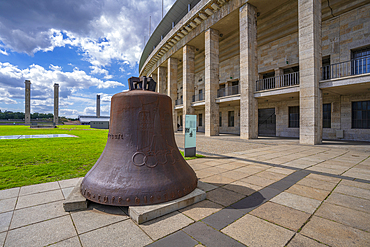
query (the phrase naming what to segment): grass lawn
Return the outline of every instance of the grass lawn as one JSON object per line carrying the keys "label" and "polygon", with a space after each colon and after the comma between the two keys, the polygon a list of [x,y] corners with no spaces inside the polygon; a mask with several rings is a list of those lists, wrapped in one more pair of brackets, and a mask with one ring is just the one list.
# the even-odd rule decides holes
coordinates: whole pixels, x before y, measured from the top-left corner
{"label": "grass lawn", "polygon": [[91,168],[100,156],[105,146],[107,139],[108,130],[93,129],[85,125],[62,125],[54,129],[31,129],[27,126],[0,126],[0,136],[11,135],[26,135],[49,134],[68,134],[77,136],[80,138],[41,138],[29,139],[7,140],[0,140],[0,189],[4,189],[22,186],[66,179],[84,176]]}

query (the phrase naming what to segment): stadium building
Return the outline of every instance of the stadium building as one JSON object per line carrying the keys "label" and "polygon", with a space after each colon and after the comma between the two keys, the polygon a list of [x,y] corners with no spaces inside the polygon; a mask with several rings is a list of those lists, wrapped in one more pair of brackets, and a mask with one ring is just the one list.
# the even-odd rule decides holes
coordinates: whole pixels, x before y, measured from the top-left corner
{"label": "stadium building", "polygon": [[170,96],[173,104],[174,127],[184,124],[184,114],[197,114],[198,130],[204,131],[206,136],[211,136],[226,133],[239,134],[242,139],[251,139],[259,136],[298,137],[301,144],[320,144],[322,139],[370,141],[370,1],[366,0],[203,0],[177,0],[149,38],[142,54],[139,66],[140,76],[152,76],[158,83],[157,90]]}

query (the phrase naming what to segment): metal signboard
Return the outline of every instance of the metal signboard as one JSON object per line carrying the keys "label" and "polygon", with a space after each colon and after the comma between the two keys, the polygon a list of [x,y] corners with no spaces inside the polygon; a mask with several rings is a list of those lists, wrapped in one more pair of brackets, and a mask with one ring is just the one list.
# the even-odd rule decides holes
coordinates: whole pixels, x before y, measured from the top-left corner
{"label": "metal signboard", "polygon": [[196,155],[196,115],[185,115],[185,154],[184,152],[185,157],[191,157]]}

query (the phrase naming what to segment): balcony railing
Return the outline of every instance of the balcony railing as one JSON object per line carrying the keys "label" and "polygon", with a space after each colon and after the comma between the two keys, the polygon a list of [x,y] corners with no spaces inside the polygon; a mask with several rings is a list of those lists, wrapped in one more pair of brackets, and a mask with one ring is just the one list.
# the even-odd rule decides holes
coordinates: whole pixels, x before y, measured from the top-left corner
{"label": "balcony railing", "polygon": [[227,87],[219,89],[218,89],[217,93],[217,97],[223,97],[233,95],[239,94],[239,85],[237,85],[229,87],[225,88]]}
{"label": "balcony railing", "polygon": [[339,78],[354,75],[358,75],[368,73],[370,73],[370,56],[365,56],[365,57],[354,59],[344,62],[332,64],[327,66],[323,66],[321,69],[322,78],[320,79],[325,80]]}
{"label": "balcony railing", "polygon": [[256,91],[260,91],[265,90],[277,88],[290,86],[299,85],[299,72],[293,72],[295,73],[285,74],[280,76],[258,80],[256,82]]}
{"label": "balcony railing", "polygon": [[200,93],[202,94],[193,95],[192,98],[192,102],[201,101],[202,101],[206,98],[204,98],[204,93]]}
{"label": "balcony railing", "polygon": [[176,105],[182,105],[183,104],[183,100],[181,97],[180,99],[176,99],[175,104]]}

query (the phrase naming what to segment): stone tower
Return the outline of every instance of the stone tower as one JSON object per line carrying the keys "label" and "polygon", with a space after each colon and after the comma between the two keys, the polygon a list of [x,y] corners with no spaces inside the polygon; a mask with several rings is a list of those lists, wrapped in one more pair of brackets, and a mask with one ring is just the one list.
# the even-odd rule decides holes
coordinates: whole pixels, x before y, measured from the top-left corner
{"label": "stone tower", "polygon": [[30,80],[25,80],[25,123],[26,125],[30,125],[30,93],[30,88],[31,84]]}
{"label": "stone tower", "polygon": [[96,117],[99,118],[100,118],[100,95],[97,95],[96,104]]}
{"label": "stone tower", "polygon": [[58,125],[58,120],[59,104],[59,84],[56,84],[55,82],[54,87],[54,121],[53,119],[54,125]]}

